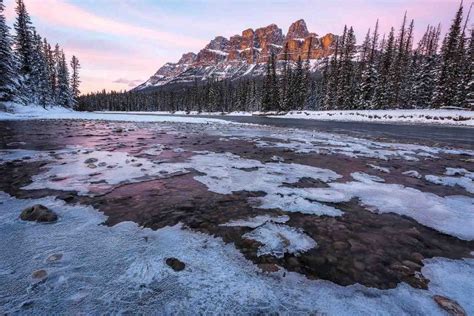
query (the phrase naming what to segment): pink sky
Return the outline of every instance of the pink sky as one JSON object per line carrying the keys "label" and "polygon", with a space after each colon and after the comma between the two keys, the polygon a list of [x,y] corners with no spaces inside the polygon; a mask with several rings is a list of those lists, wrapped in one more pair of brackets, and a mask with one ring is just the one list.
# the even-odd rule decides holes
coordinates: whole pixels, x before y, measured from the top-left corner
{"label": "pink sky", "polygon": [[[82,79],[81,91],[85,93],[104,89],[109,90],[127,89],[150,77],[163,63],[177,61],[183,53],[190,51],[198,52],[209,40],[218,35],[229,37],[249,27],[256,28],[276,22],[285,34],[291,22],[304,17],[310,31],[323,35],[329,32],[339,34],[345,24],[354,25],[359,42],[378,17],[383,31],[387,31],[391,26],[398,28],[404,12],[408,11],[409,17],[415,19],[416,34],[418,38],[428,23],[434,24],[441,23],[444,31],[448,28],[460,1],[450,0],[358,0],[268,1],[264,0],[258,1],[242,0],[238,1],[196,0],[177,1],[159,0],[24,0],[27,8],[38,31],[52,43],[58,42],[64,48],[69,59],[74,53],[82,63],[81,75]],[[14,0],[6,0],[7,18],[11,24],[14,18]]]}

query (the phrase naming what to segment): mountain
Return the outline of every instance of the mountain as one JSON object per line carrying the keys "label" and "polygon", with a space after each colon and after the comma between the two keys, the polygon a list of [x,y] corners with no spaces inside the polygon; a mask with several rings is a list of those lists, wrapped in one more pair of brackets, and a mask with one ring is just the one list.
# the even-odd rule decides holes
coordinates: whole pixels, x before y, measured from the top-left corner
{"label": "mountain", "polygon": [[313,68],[317,67],[317,60],[332,54],[334,50],[336,36],[330,33],[320,37],[315,33],[309,33],[305,21],[301,19],[291,24],[285,36],[277,25],[273,24],[254,30],[250,28],[243,31],[241,35],[235,35],[229,38],[218,36],[212,40],[201,50],[196,54],[192,52],[185,53],[177,63],[167,63],[145,82],[133,89],[137,91],[146,90],[173,84],[188,84],[197,81],[204,81],[210,78],[223,79],[237,79],[249,76],[259,76],[265,72],[265,64],[272,53],[280,60],[298,61],[299,56],[302,60],[311,59]]}

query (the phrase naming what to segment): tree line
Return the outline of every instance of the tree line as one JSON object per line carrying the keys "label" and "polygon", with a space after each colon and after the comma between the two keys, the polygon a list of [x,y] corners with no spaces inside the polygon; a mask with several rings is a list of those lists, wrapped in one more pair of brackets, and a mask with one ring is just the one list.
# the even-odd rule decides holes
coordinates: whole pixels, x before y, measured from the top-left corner
{"label": "tree line", "polygon": [[44,106],[57,105],[73,108],[80,93],[79,88],[80,83],[79,74],[80,64],[77,57],[73,56],[70,62],[71,73],[63,50],[57,43],[53,48],[47,40],[39,35],[32,23],[23,0],[16,0],[16,19],[14,25],[14,34],[10,35],[10,29],[6,23],[3,0],[0,0],[0,102],[15,102],[27,105],[32,104]]}
{"label": "tree line", "polygon": [[283,60],[279,60],[273,55],[268,57],[264,76],[231,81],[212,78],[203,84],[196,83],[185,87],[163,88],[153,92],[101,92],[88,94],[79,98],[79,110],[92,110],[203,111],[252,111],[327,110],[417,108],[439,108],[453,106],[474,110],[474,29],[468,28],[471,5],[464,19],[464,8],[461,4],[449,29],[441,42],[441,26],[428,26],[419,43],[414,47],[414,20],[408,21],[406,14],[398,31],[393,28],[385,36],[379,33],[378,20],[373,30],[369,29],[361,45],[357,45],[354,28],[345,26],[341,36],[337,36],[333,55],[318,61],[318,72],[311,71],[313,61],[308,57],[303,61],[300,57],[296,63],[289,60],[285,46]]}

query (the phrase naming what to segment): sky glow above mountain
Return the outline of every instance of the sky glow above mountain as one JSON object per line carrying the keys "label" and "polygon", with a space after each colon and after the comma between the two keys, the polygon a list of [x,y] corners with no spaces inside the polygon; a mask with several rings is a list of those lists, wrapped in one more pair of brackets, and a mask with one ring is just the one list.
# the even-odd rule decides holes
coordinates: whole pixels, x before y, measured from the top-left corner
{"label": "sky glow above mountain", "polygon": [[[85,93],[104,89],[109,90],[118,90],[129,89],[144,81],[166,62],[176,62],[184,52],[192,51],[196,53],[217,35],[229,37],[247,28],[256,28],[275,23],[286,33],[290,24],[301,18],[305,19],[309,30],[322,36],[327,33],[340,34],[345,24],[354,26],[359,44],[368,30],[379,17],[382,32],[388,32],[392,25],[397,31],[406,10],[409,18],[415,19],[415,44],[428,25],[441,23],[443,34],[448,27],[459,4],[457,0],[362,0],[264,1],[201,1],[109,0],[25,0],[26,7],[39,33],[53,44],[57,42],[64,48],[69,58],[74,54],[78,57],[82,65],[81,77],[82,81],[81,91]],[[14,9],[14,0],[5,0],[8,21],[11,26],[15,18]]]}

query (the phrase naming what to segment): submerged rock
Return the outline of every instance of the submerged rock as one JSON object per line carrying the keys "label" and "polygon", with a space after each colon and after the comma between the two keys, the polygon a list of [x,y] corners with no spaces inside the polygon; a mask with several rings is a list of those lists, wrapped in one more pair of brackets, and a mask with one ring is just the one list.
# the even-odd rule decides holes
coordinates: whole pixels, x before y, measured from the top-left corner
{"label": "submerged rock", "polygon": [[465,310],[455,301],[443,296],[438,295],[434,295],[433,298],[438,305],[445,310],[449,314],[455,316],[465,316],[466,314]]}
{"label": "submerged rock", "polygon": [[59,253],[57,254],[53,254],[49,256],[46,260],[46,262],[50,263],[55,262],[56,262],[62,259],[63,255],[64,254]]}
{"label": "submerged rock", "polygon": [[30,207],[25,208],[21,213],[19,218],[25,221],[48,222],[53,222],[57,221],[58,217],[57,214],[46,207],[40,204],[37,204]]}
{"label": "submerged rock", "polygon": [[33,272],[31,276],[32,276],[33,279],[43,279],[47,276],[47,272],[43,269],[39,269],[41,270],[37,270]]}
{"label": "submerged rock", "polygon": [[84,163],[87,164],[91,164],[96,162],[99,160],[96,158],[89,158],[85,160]]}
{"label": "submerged rock", "polygon": [[174,271],[180,271],[184,270],[185,266],[185,264],[179,260],[175,258],[167,258],[166,260],[166,264],[171,267]]}

